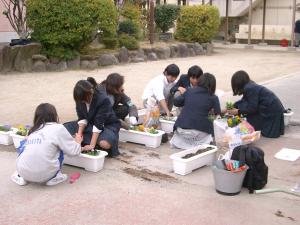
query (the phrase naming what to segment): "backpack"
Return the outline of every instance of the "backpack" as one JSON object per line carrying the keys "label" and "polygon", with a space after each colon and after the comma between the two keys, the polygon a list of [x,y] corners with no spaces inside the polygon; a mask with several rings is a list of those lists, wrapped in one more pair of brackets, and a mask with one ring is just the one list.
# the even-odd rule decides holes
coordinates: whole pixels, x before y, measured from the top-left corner
{"label": "backpack", "polygon": [[268,166],[265,164],[264,159],[264,152],[259,148],[254,146],[248,145],[240,145],[242,146],[235,147],[233,150],[231,158],[232,160],[236,160],[240,161],[241,165],[246,164],[247,164],[249,168],[246,173],[246,175],[244,179],[243,186],[248,188],[249,192],[249,193],[253,193],[255,189],[256,190],[262,189],[267,183],[268,175]]}

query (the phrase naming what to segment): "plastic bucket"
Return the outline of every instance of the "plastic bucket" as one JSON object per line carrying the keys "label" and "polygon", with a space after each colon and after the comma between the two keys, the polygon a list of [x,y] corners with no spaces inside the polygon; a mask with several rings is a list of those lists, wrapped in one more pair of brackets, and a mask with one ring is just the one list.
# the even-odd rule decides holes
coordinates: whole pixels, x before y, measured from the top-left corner
{"label": "plastic bucket", "polygon": [[[243,181],[247,171],[248,167],[246,165],[246,169],[240,172],[232,172],[225,169],[223,164],[221,160],[218,160],[213,163],[212,169],[215,183],[215,188],[217,193],[225,195],[236,195],[240,193],[242,187]],[[226,163],[235,161],[233,160],[225,160]]]}

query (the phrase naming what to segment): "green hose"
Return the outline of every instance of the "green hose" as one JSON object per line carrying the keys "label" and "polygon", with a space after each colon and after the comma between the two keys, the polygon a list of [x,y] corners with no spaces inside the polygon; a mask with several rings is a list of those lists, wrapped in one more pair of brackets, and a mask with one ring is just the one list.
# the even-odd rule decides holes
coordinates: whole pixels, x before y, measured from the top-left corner
{"label": "green hose", "polygon": [[294,195],[295,196],[300,197],[300,193],[298,193],[291,191],[283,189],[277,188],[273,188],[271,189],[255,190],[254,193],[257,194],[273,193],[274,192],[282,192],[288,194]]}

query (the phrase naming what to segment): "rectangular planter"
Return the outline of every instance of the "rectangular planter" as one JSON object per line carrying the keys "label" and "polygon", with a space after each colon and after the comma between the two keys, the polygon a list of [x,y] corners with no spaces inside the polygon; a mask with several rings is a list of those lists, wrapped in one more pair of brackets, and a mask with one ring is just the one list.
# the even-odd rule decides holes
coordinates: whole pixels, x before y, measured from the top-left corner
{"label": "rectangular planter", "polygon": [[99,154],[98,156],[91,156],[86,154],[82,154],[82,153],[78,156],[69,156],[65,154],[64,157],[64,164],[66,164],[74,166],[83,168],[88,171],[95,172],[97,172],[103,169],[105,157],[106,156],[109,154],[105,151],[96,150],[100,153]]}
{"label": "rectangular planter", "polygon": [[292,117],[293,114],[295,114],[291,111],[292,112],[284,113],[284,125],[287,126],[288,126]]}
{"label": "rectangular planter", "polygon": [[161,130],[162,130],[166,133],[171,133],[173,132],[173,128],[175,123],[175,121],[162,119],[159,119],[161,126]]}
{"label": "rectangular planter", "polygon": [[165,132],[160,130],[156,130],[159,132],[156,134],[152,134],[147,132],[143,132],[139,131],[131,130],[120,129],[119,136],[119,141],[124,142],[130,142],[139,144],[143,144],[148,147],[155,148],[159,147],[161,143],[162,137],[162,136]]}
{"label": "rectangular planter", "polygon": [[13,140],[10,134],[12,132],[10,131],[0,131],[0,144],[5,145],[11,145],[13,142]]}
{"label": "rectangular planter", "polygon": [[[185,150],[171,155],[170,157],[173,161],[173,168],[175,173],[181,175],[185,175],[190,173],[194,170],[203,166],[207,165],[211,165],[216,158],[217,147],[212,145],[208,145],[204,144],[191,149]],[[197,152],[200,149],[206,148],[208,147],[213,147],[213,149],[200,154],[194,156],[190,158],[184,159],[182,157],[188,154]]]}
{"label": "rectangular planter", "polygon": [[12,134],[10,134],[13,140],[14,146],[16,149],[20,146],[20,142],[25,139],[25,136],[18,135],[12,132],[10,133]]}

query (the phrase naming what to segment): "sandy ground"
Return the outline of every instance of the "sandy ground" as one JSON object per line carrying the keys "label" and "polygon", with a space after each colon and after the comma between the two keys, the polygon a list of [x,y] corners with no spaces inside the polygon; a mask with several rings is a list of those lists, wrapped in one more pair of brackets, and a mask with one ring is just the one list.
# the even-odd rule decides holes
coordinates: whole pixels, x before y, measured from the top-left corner
{"label": "sandy ground", "polygon": [[209,72],[215,75],[217,79],[217,88],[229,91],[231,87],[230,84],[231,75],[238,70],[242,69],[248,72],[253,80],[260,82],[276,78],[299,71],[300,71],[299,52],[275,51],[266,51],[239,49],[233,49],[217,48],[212,56],[201,56],[189,58],[178,58],[153,62],[120,65],[102,68],[91,71],[75,71],[57,72],[14,74],[0,74],[0,124],[10,124],[14,125],[23,124],[31,124],[35,108],[39,103],[46,102],[53,103],[56,107],[62,123],[76,118],[75,111],[75,105],[72,96],[73,88],[76,82],[89,76],[93,76],[99,83],[109,74],[113,72],[117,72],[125,76],[126,81],[125,86],[126,92],[140,108],[142,105],[141,96],[144,88],[148,81],[153,77],[161,73],[168,64],[175,63],[180,67],[181,73],[186,73],[189,67],[193,65],[200,65],[205,72]]}
{"label": "sandy ground", "polygon": [[[104,169],[97,173],[88,172],[80,168],[63,165],[63,172],[69,175],[75,172],[81,172],[81,178],[73,184],[65,183],[52,187],[34,184],[21,187],[10,181],[10,176],[15,169],[16,151],[13,146],[0,146],[0,200],[0,224],[8,225],[13,224],[46,224],[88,224],[131,225],[135,224],[190,225],[221,225],[237,224],[252,225],[261,224],[274,225],[299,224],[300,198],[282,193],[250,195],[244,187],[240,195],[231,197],[219,195],[215,191],[213,176],[210,167],[204,167],[184,176],[176,175],[173,171],[172,162],[169,156],[176,151],[166,143],[155,149],[131,143],[120,143],[120,156],[116,158],[106,158]],[[186,72],[189,67],[195,64],[216,75],[219,89],[230,90],[230,78],[233,72],[240,69],[247,70],[255,81],[262,82],[289,74],[287,78],[271,82],[272,90],[283,95],[291,107],[297,105],[300,94],[299,86],[300,76],[291,74],[300,71],[299,52],[276,52],[241,50],[217,49],[215,54],[208,56],[115,66],[92,71],[72,71],[60,73],[11,74],[0,76],[0,123],[31,123],[34,109],[39,102],[50,102],[56,105],[62,122],[75,118],[72,91],[75,82],[88,76],[94,76],[99,82],[112,72],[119,72],[126,76],[125,88],[134,101],[141,105],[140,97],[144,86],[150,78],[161,72],[167,64],[174,62],[180,66],[182,72]],[[291,188],[299,179],[299,161],[292,162],[275,159],[273,155],[283,147],[299,149],[300,143],[300,126],[288,126],[285,135],[277,139],[261,138],[256,144],[265,151],[265,160],[269,168],[269,174],[267,188]],[[299,106],[296,112],[300,112]]]}

